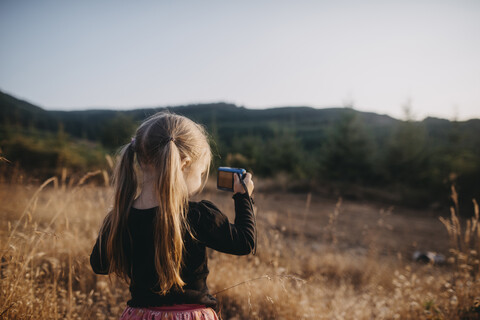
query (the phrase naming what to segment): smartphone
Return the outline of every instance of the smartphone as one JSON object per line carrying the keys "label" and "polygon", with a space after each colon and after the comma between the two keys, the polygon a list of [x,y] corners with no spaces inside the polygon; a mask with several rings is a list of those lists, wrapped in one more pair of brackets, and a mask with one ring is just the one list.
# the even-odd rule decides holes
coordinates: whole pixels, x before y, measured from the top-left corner
{"label": "smartphone", "polygon": [[239,174],[241,179],[243,179],[244,178],[246,174],[246,170],[241,168],[221,167],[218,168],[217,183],[217,188],[220,190],[228,191],[233,192],[234,180],[234,174]]}

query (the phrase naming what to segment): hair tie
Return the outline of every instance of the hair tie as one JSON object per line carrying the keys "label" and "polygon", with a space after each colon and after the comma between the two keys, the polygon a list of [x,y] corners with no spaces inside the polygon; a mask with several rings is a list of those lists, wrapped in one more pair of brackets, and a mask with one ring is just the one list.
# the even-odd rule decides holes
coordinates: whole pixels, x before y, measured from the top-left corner
{"label": "hair tie", "polygon": [[171,142],[175,142],[175,138],[174,138],[170,136],[169,139],[170,140],[167,142],[173,141]]}

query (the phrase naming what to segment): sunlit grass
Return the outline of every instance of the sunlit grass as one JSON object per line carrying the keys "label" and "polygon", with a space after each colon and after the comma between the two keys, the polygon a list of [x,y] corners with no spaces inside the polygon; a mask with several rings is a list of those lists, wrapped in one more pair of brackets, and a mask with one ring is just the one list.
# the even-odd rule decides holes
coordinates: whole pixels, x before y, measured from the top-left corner
{"label": "sunlit grass", "polygon": [[[209,265],[211,272],[208,281],[211,292],[215,293],[221,304],[221,314],[224,319],[473,319],[479,316],[480,306],[479,259],[480,245],[478,207],[475,202],[474,217],[462,225],[454,207],[450,219],[442,218],[445,229],[438,239],[450,236],[452,240],[450,261],[447,266],[422,265],[411,262],[399,241],[397,253],[382,254],[382,243],[386,241],[381,235],[388,234],[394,227],[387,224],[385,211],[370,214],[375,228],[371,227],[361,234],[344,234],[340,230],[354,216],[342,216],[343,202],[333,203],[328,214],[320,213],[313,204],[311,195],[287,195],[299,201],[284,208],[289,214],[281,218],[279,209],[273,209],[278,201],[259,190],[257,194],[258,250],[257,256],[237,257],[210,251]],[[42,185],[0,184],[0,244],[1,254],[0,277],[0,319],[118,319],[129,297],[128,286],[115,279],[96,275],[91,271],[88,259],[101,222],[111,203],[111,188],[97,185],[99,177],[108,186],[108,175],[102,171],[90,173],[79,179],[71,180],[64,171],[60,177],[48,179]],[[207,189],[202,197],[211,199],[232,218],[234,214],[230,196]],[[349,238],[358,239],[358,248],[343,243]],[[320,214],[324,214],[324,225],[310,225],[322,220],[315,220]],[[431,224],[441,223],[436,219],[431,218]],[[95,176],[96,184],[89,183]]]}

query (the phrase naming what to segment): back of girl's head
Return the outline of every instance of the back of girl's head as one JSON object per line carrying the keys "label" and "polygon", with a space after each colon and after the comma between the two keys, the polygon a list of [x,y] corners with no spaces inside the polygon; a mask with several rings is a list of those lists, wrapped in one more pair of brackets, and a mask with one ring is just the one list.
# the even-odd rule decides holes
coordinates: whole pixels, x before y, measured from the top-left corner
{"label": "back of girl's head", "polygon": [[129,253],[124,251],[122,244],[129,240],[130,234],[128,230],[128,217],[137,192],[137,179],[134,168],[135,164],[135,155],[142,172],[149,174],[148,179],[153,179],[158,206],[154,222],[155,267],[158,277],[158,288],[160,293],[165,293],[173,286],[182,287],[184,283],[180,276],[183,249],[183,234],[188,228],[185,215],[188,209],[188,191],[181,165],[199,163],[201,170],[207,174],[203,178],[203,185],[205,185],[210,163],[211,153],[205,131],[202,127],[185,117],[167,112],[162,112],[149,117],[139,126],[131,143],[122,148],[119,160],[114,173],[115,200],[112,212],[108,215],[103,227],[108,232],[107,247],[107,253],[110,271],[127,279],[131,277],[131,266],[129,262]]}
{"label": "back of girl's head", "polygon": [[141,166],[147,166],[152,167],[156,170],[163,170],[167,169],[164,161],[170,151],[175,147],[178,151],[179,161],[188,158],[193,162],[203,161],[208,165],[211,156],[210,149],[206,136],[205,131],[202,127],[191,120],[185,117],[171,113],[161,112],[150,117],[142,123],[136,132],[133,146],[139,162]]}

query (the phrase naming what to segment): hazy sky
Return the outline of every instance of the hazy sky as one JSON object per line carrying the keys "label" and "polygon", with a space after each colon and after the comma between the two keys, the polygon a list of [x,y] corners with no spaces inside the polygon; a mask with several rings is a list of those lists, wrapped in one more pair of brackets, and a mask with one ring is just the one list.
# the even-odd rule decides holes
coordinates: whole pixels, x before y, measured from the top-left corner
{"label": "hazy sky", "polygon": [[225,101],[251,108],[304,105],[320,108],[353,104],[355,109],[388,114],[402,118],[402,106],[409,102],[416,118],[421,119],[428,115],[452,119],[480,118],[480,0],[450,0],[363,1],[359,0],[313,1],[298,0],[286,1],[199,1],[54,1],[0,0],[0,89],[48,109],[128,108]]}

